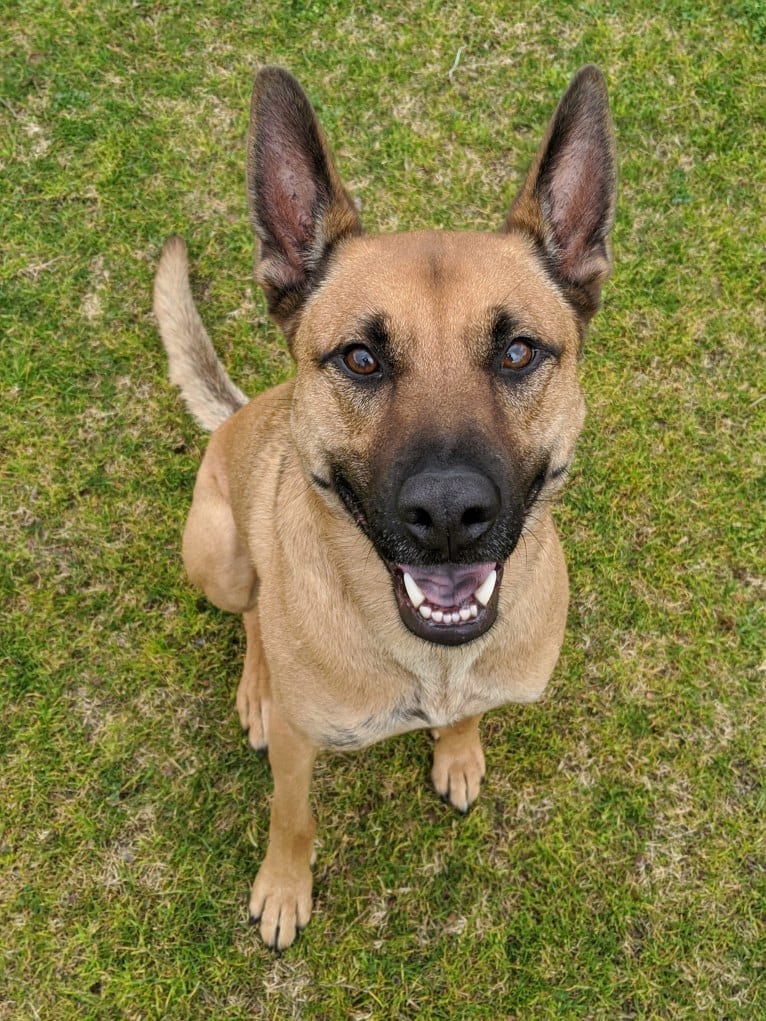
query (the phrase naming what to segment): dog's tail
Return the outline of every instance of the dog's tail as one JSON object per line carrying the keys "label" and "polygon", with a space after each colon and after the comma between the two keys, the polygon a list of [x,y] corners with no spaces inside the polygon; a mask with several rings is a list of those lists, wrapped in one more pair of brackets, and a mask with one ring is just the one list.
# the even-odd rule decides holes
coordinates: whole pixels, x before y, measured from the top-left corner
{"label": "dog's tail", "polygon": [[189,283],[187,249],[182,237],[173,236],[165,244],[155,276],[153,306],[159,325],[160,334],[169,359],[169,373],[171,382],[178,386],[189,411],[204,429],[212,431],[246,403],[247,399],[231,380],[217,356],[194,303]]}

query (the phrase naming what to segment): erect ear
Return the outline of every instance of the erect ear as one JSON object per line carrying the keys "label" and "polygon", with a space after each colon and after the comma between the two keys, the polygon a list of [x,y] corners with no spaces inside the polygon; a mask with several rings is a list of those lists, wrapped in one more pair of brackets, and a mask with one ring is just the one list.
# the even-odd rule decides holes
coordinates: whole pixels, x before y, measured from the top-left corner
{"label": "erect ear", "polygon": [[256,76],[252,94],[247,152],[247,194],[252,223],[260,243],[256,271],[257,279],[264,289],[271,314],[291,341],[303,305],[313,289],[320,283],[332,250],[347,236],[361,233],[361,226],[355,206],[341,183],[325,140],[310,103],[296,80],[286,71],[277,67],[265,67]]}
{"label": "erect ear", "polygon": [[613,223],[616,192],[616,173],[614,137],[605,82],[601,70],[587,64],[577,72],[557,108],[522,189],[510,208],[504,227],[505,231],[518,231],[532,238],[540,247],[555,278],[585,324],[599,307],[601,287],[610,273],[612,264],[609,234]]}

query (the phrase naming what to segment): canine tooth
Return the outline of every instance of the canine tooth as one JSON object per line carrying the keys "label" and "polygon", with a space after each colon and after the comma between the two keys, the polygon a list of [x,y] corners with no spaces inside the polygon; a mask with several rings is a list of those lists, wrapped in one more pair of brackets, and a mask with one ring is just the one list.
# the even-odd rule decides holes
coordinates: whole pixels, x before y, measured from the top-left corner
{"label": "canine tooth", "polygon": [[414,607],[417,609],[424,603],[425,599],[424,595],[409,573],[405,572],[403,576],[404,585],[408,596]]}
{"label": "canine tooth", "polygon": [[465,622],[469,620],[471,616],[470,609],[466,608],[462,608],[459,612],[459,617],[461,621]]}
{"label": "canine tooth", "polygon": [[428,619],[431,617],[432,613],[431,607],[425,604],[421,604],[419,608],[419,612],[423,618]]}
{"label": "canine tooth", "polygon": [[496,570],[492,570],[488,576],[478,589],[474,593],[475,598],[486,608],[493,594],[496,582],[497,576]]}
{"label": "canine tooth", "polygon": [[440,623],[444,620],[444,613],[440,610],[432,610],[432,618],[435,622]]}
{"label": "canine tooth", "polygon": [[478,615],[478,608],[474,602],[470,607],[470,614],[472,618],[476,618]]}

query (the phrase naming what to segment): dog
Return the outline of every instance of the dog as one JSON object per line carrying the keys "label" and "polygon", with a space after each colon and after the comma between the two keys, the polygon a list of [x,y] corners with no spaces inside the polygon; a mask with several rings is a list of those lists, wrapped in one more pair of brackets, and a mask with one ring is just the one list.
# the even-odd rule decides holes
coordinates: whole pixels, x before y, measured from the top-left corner
{"label": "dog", "polygon": [[568,603],[568,574],[549,508],[567,478],[585,411],[577,371],[584,335],[612,266],[610,239],[616,192],[614,135],[603,74],[593,65],[577,71],[554,114],[529,173],[496,234],[431,231],[375,236],[365,234],[308,99],[295,79],[280,67],[264,67],[254,80],[247,147],[247,201],[258,244],[256,275],[295,362],[295,377],[248,402],[220,364],[191,297],[185,243],[175,236],[166,243],[155,275],[154,306],[171,373],[197,422],[213,432],[198,473],[181,549],[188,577],[219,609],[243,615],[248,646],[236,706],[253,747],[268,750],[274,785],[267,850],[252,889],[249,911],[268,947],[283,951],[307,924],[311,913],[314,823],[308,801],[314,759],[320,749],[356,749],[412,729],[427,728],[435,738],[431,779],[438,795],[464,813],[475,800],[486,768],[478,730],[481,714],[503,704],[539,700],[560,654]]}

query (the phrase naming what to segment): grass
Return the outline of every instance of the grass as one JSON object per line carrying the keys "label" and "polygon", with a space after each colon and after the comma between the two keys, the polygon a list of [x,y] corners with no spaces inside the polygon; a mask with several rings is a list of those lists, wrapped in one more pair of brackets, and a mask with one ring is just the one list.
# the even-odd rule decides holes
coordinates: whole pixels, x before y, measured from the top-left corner
{"label": "grass", "polygon": [[[2,625],[0,715],[0,1018],[631,1019],[750,1019],[766,1016],[764,916],[764,569],[763,40],[763,0],[577,3],[394,3],[75,2],[8,0],[2,13],[0,384]],[[429,741],[413,734],[355,756],[322,758],[313,788],[320,835],[315,915],[305,936],[281,958],[273,958],[246,924],[246,899],[266,838],[270,775],[243,744],[232,703],[243,647],[239,624],[200,600],[183,579],[177,545],[204,441],[170,389],[149,308],[153,265],[168,233],[188,237],[204,317],[235,378],[253,393],[287,376],[289,361],[251,280],[252,246],[243,193],[243,143],[252,70],[260,61],[288,65],[311,94],[370,229],[497,226],[570,73],[587,60],[606,68],[617,126],[621,172],[615,275],[589,339],[583,373],[590,411],[573,481],[557,514],[570,566],[573,600],[563,658],[542,704],[494,712],[484,726],[489,772],[480,803],[466,819],[454,817],[427,789]]]}

